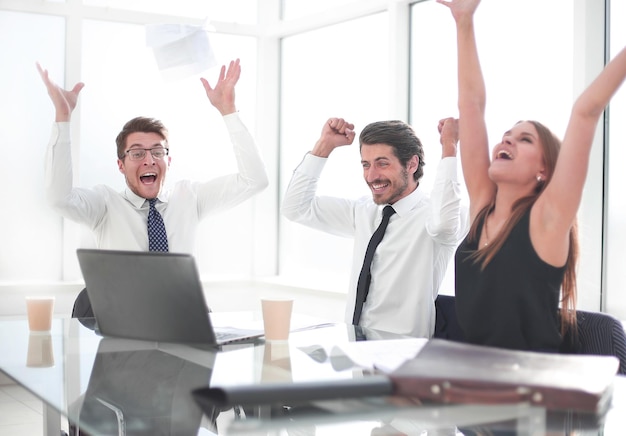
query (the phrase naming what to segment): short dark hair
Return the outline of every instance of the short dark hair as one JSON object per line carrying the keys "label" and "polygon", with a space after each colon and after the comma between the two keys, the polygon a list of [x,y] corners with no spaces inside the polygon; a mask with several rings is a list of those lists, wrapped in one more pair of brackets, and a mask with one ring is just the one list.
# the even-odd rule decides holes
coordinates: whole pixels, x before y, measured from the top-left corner
{"label": "short dark hair", "polygon": [[388,120],[375,122],[368,124],[362,131],[359,138],[360,150],[363,145],[384,144],[388,145],[393,148],[394,154],[405,168],[412,157],[417,156],[419,160],[418,166],[414,175],[415,181],[419,181],[423,175],[423,167],[425,164],[423,146],[412,127],[403,121],[397,120]]}
{"label": "short dark hair", "polygon": [[155,133],[165,140],[167,146],[168,135],[168,131],[162,122],[154,118],[140,117],[136,117],[127,122],[124,126],[122,130],[118,135],[116,139],[117,151],[117,155],[119,159],[123,159],[125,156],[126,140],[130,134],[138,132]]}

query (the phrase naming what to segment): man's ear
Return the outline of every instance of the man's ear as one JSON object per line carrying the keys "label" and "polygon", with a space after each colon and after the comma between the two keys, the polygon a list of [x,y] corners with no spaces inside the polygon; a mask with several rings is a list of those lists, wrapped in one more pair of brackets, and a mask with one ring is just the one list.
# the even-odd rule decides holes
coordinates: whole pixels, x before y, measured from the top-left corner
{"label": "man's ear", "polygon": [[419,163],[419,159],[417,155],[413,155],[407,164],[407,170],[410,174],[414,174],[417,170]]}
{"label": "man's ear", "polygon": [[125,172],[124,161],[118,158],[117,162],[118,164],[118,168],[120,172],[120,173],[125,174]]}

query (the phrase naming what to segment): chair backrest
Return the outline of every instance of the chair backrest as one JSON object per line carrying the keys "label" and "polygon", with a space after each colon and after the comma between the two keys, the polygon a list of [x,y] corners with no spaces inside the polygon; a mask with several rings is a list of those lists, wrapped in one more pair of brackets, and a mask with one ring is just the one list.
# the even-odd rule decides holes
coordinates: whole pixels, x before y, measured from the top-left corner
{"label": "chair backrest", "polygon": [[463,342],[464,340],[464,336],[457,319],[455,301],[455,297],[448,295],[438,295],[435,301],[436,315],[436,321],[434,335],[435,338],[445,339]]}
{"label": "chair backrest", "polygon": [[86,288],[83,288],[77,296],[72,309],[71,318],[78,318],[79,322],[85,326],[92,330],[97,330],[97,324],[93,312]]}
{"label": "chair backrest", "polygon": [[616,356],[620,362],[618,374],[626,374],[626,336],[623,324],[611,315],[605,313],[585,311],[577,311],[579,354],[585,354],[608,355]]}
{"label": "chair backrest", "polygon": [[[620,362],[618,374],[626,374],[626,335],[623,324],[613,316],[605,313],[577,310],[578,336],[575,348],[577,354],[604,355],[616,356]],[[439,295],[435,300],[436,316],[436,323],[434,337],[464,342],[464,337],[456,316],[455,296]],[[565,337],[564,342],[571,340],[569,335]]]}

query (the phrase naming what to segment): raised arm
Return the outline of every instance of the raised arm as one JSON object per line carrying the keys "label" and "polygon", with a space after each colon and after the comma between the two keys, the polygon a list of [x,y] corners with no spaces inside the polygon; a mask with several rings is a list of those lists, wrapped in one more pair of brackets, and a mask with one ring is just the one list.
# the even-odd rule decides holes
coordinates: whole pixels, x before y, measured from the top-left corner
{"label": "raised arm", "polygon": [[489,179],[488,172],[490,163],[489,146],[485,121],[485,109],[486,95],[484,81],[478,55],[475,37],[473,16],[481,0],[436,0],[449,8],[455,20],[457,34],[459,130],[460,151],[462,168],[470,200],[470,219],[473,220],[479,210],[483,208],[493,197],[496,185]]}
{"label": "raised arm", "polygon": [[37,68],[55,108],[56,113],[54,121],[58,124],[53,125],[50,140],[46,152],[44,169],[45,193],[47,201],[51,207],[66,218],[91,226],[100,220],[105,211],[105,206],[102,197],[93,190],[77,188],[73,186],[72,157],[70,139],[70,127],[68,123],[76,106],[80,92],[85,85],[81,82],[77,83],[71,90],[66,90],[57,85],[49,76],[48,71],[37,62]]}
{"label": "raised arm", "polygon": [[317,195],[318,181],[328,157],[333,150],[338,147],[351,144],[355,138],[354,125],[341,118],[330,118],[324,124],[320,136],[310,153],[306,153],[303,160],[294,171],[292,177],[284,194],[281,206],[281,212],[283,216],[292,221],[336,235],[351,237],[354,233],[354,201],[343,198]]}
{"label": "raised arm", "polygon": [[48,71],[42,67],[38,62],[36,65],[40,75],[47,89],[49,95],[54,105],[56,113],[55,118],[55,122],[66,122],[70,121],[71,115],[76,106],[79,94],[84,86],[84,83],[80,82],[75,85],[72,90],[66,90],[57,85],[52,79],[50,79]]}
{"label": "raised arm", "polygon": [[217,83],[212,88],[207,79],[203,78],[200,79],[205,89],[208,98],[213,106],[217,108],[222,115],[227,115],[237,111],[235,103],[235,86],[239,79],[241,73],[240,60],[238,59],[230,62],[228,69],[223,65],[221,68]]}
{"label": "raised arm", "polygon": [[459,133],[458,120],[452,117],[448,117],[440,120],[438,124],[438,131],[440,135],[440,143],[442,146],[442,158],[449,157],[456,157],[457,151],[457,146],[459,138]]}
{"label": "raised arm", "polygon": [[459,131],[458,119],[451,117],[439,120],[438,129],[440,136],[440,143],[442,147],[442,160],[437,167],[437,173],[430,197],[432,208],[432,213],[427,224],[429,234],[443,244],[456,245],[462,240],[467,230],[467,209],[461,203],[460,185],[457,179],[457,168],[456,159],[445,159],[456,157]]}
{"label": "raised arm", "polygon": [[574,104],[566,131],[563,138],[560,152],[552,178],[537,202],[535,207],[542,208],[541,216],[547,232],[566,230],[570,228],[574,220],[581,200],[583,188],[588,170],[589,157],[594,135],[599,119],[610,100],[625,80],[626,76],[626,48],[623,48],[617,56],[609,62],[598,76],[579,97]]}
{"label": "raised arm", "polygon": [[330,118],[324,125],[320,137],[311,152],[311,154],[320,157],[327,158],[334,149],[340,146],[351,145],[355,137],[354,125],[341,118]]}

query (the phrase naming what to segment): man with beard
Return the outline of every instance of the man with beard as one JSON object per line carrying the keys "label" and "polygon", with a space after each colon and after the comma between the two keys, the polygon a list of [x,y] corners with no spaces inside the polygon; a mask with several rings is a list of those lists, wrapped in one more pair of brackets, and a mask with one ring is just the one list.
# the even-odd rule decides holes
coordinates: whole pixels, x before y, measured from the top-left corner
{"label": "man with beard", "polygon": [[[457,178],[457,160],[458,124],[455,118],[442,119],[438,125],[442,147],[442,159],[439,163],[435,182],[430,196],[419,187],[425,161],[423,147],[411,126],[401,121],[382,121],[369,124],[361,132],[359,140],[364,179],[373,194],[356,200],[316,195],[317,182],[328,157],[335,148],[352,143],[355,137],[354,125],[340,118],[331,118],[325,123],[318,141],[294,172],[282,204],[282,213],[288,219],[328,233],[354,238],[352,270],[345,315],[346,322],[366,327],[402,334],[428,338],[433,335],[435,320],[434,302],[449,261],[466,231],[467,225],[466,213],[461,205],[460,188]],[[370,239],[381,222],[384,206],[393,206],[383,238],[375,250],[370,267],[364,266],[364,260]]]}

